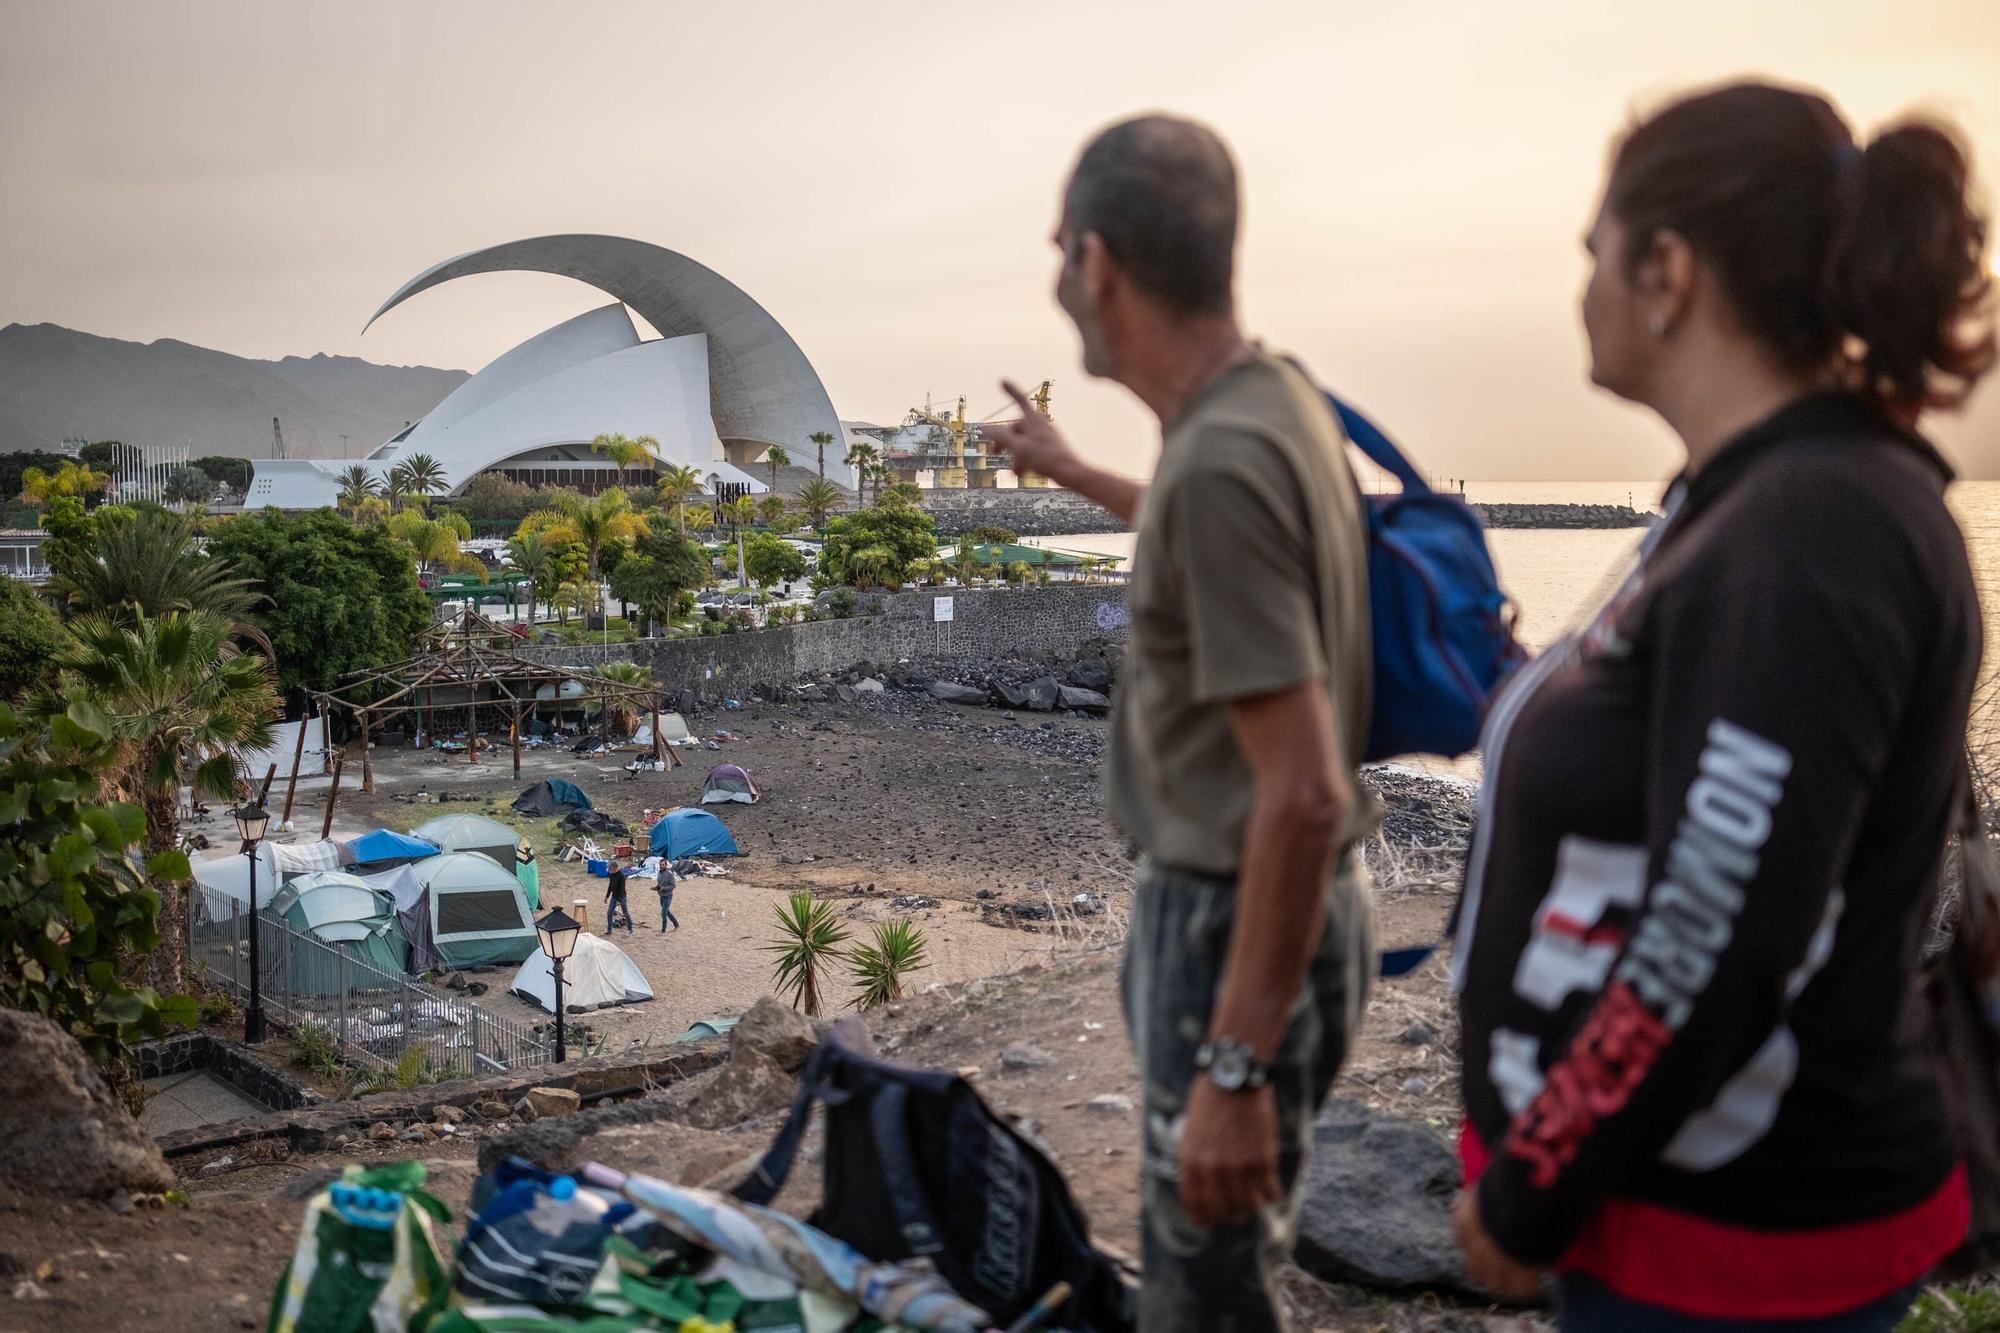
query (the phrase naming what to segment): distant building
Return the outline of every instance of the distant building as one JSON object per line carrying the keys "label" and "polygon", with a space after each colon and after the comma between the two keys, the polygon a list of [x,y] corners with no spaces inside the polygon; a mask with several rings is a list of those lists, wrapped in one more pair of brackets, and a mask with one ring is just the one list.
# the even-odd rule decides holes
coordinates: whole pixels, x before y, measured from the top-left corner
{"label": "distant building", "polygon": [[[710,487],[735,482],[756,493],[769,489],[753,462],[775,444],[800,460],[813,450],[808,436],[823,429],[840,439],[846,435],[817,373],[789,334],[743,290],[686,256],[650,244],[608,236],[567,235],[519,241],[451,259],[413,278],[387,300],[369,323],[420,292],[462,276],[497,271],[547,271],[590,283],[617,300],[537,335],[500,356],[360,463],[379,478],[411,455],[428,454],[445,472],[446,494],[456,494],[481,473],[497,473],[521,482],[595,492],[619,481],[618,465],[589,447],[604,432],[658,440],[658,458],[626,470],[626,484],[651,484],[664,464],[692,465]],[[257,459],[245,507],[318,508],[335,504],[348,460]],[[631,308],[663,336],[642,341],[626,308]],[[838,476],[851,481],[853,470],[841,464]]]}

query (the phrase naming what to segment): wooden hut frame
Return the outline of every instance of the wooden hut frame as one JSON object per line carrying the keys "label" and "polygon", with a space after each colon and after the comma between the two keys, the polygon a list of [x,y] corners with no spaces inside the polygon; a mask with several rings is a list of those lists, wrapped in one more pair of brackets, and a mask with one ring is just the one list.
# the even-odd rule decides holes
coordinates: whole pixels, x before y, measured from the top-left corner
{"label": "wooden hut frame", "polygon": [[[346,673],[332,689],[314,694],[324,708],[342,707],[357,723],[362,740],[362,791],[374,792],[369,737],[373,729],[390,717],[422,715],[424,733],[434,735],[433,720],[439,712],[465,710],[468,762],[477,762],[477,715],[483,706],[508,712],[514,778],[521,777],[522,721],[538,707],[537,690],[549,686],[560,717],[563,686],[574,684],[582,688],[575,700],[596,697],[602,738],[608,747],[612,700],[631,702],[642,716],[651,716],[653,761],[677,768],[685,762],[661,738],[658,690],[611,681],[590,673],[532,660],[520,654],[521,638],[468,607],[455,622],[428,632],[421,652],[398,663]],[[436,703],[442,691],[448,702]]]}

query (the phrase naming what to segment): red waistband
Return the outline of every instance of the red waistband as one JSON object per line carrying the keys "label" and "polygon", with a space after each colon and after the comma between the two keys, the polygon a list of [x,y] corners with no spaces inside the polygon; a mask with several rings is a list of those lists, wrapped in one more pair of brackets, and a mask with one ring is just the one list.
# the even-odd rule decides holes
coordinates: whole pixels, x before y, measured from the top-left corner
{"label": "red waistband", "polygon": [[[1964,1168],[1960,1165],[1931,1196],[1897,1212],[1852,1223],[1801,1230],[1768,1230],[1730,1224],[1636,1200],[1611,1198],[1604,1203],[1556,1267],[1588,1275],[1626,1299],[1702,1317],[1748,1319],[1807,1319],[1827,1316],[1868,1304],[1921,1278],[1964,1240],[1970,1220],[1970,1201]],[[1459,1154],[1467,1184],[1477,1180],[1490,1156],[1468,1123],[1461,1126]]]}

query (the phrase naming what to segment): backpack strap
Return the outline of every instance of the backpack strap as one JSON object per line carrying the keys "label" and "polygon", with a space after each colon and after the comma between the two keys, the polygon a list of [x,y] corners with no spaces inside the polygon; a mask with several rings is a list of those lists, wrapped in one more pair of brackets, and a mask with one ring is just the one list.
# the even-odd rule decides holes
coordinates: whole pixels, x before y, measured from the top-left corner
{"label": "backpack strap", "polygon": [[824,1102],[829,1106],[844,1103],[850,1095],[829,1082],[829,1065],[841,1053],[829,1037],[816,1048],[800,1072],[799,1085],[785,1121],[755,1169],[730,1192],[734,1197],[751,1204],[768,1205],[786,1183],[810,1119],[814,1102]]}
{"label": "backpack strap", "polygon": [[930,1209],[909,1145],[906,1116],[908,1087],[894,1079],[882,1081],[870,1105],[870,1121],[885,1192],[903,1238],[913,1256],[935,1255],[945,1249],[942,1233]]}
{"label": "backpack strap", "polygon": [[1397,478],[1405,495],[1428,495],[1433,493],[1430,486],[1382,431],[1358,410],[1329,391],[1322,390],[1329,405],[1339,420],[1350,441],[1372,462]]}

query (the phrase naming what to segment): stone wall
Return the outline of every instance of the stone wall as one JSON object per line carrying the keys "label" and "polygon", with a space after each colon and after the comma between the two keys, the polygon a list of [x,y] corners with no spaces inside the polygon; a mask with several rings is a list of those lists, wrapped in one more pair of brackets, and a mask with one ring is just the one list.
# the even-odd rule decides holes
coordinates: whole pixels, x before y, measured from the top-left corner
{"label": "stone wall", "polygon": [[1658,520],[1658,514],[1617,505],[1579,504],[1476,504],[1472,507],[1481,513],[1487,526],[1496,529],[1611,529],[1645,527]]}
{"label": "stone wall", "polygon": [[323,1098],[290,1074],[263,1062],[247,1050],[205,1031],[196,1031],[134,1046],[133,1051],[141,1080],[201,1070],[206,1071],[259,1104],[277,1110],[294,1110],[317,1105]]}
{"label": "stone wall", "polygon": [[1126,523],[1075,492],[1056,488],[960,489],[924,489],[920,504],[935,518],[940,535],[954,536],[988,524],[1007,528],[1022,536],[1045,537],[1123,531]]}
{"label": "stone wall", "polygon": [[[683,700],[745,694],[760,686],[784,686],[813,675],[841,671],[859,662],[893,663],[902,658],[980,660],[1016,656],[1072,657],[1092,642],[1122,642],[1127,633],[1126,589],[1121,585],[1083,585],[903,592],[863,600],[879,607],[877,613],[705,637],[642,640],[605,647],[576,646],[523,648],[523,656],[582,669],[608,661],[637,661],[650,669],[665,693]],[[936,620],[936,601],[949,597],[953,603],[950,622]]]}

